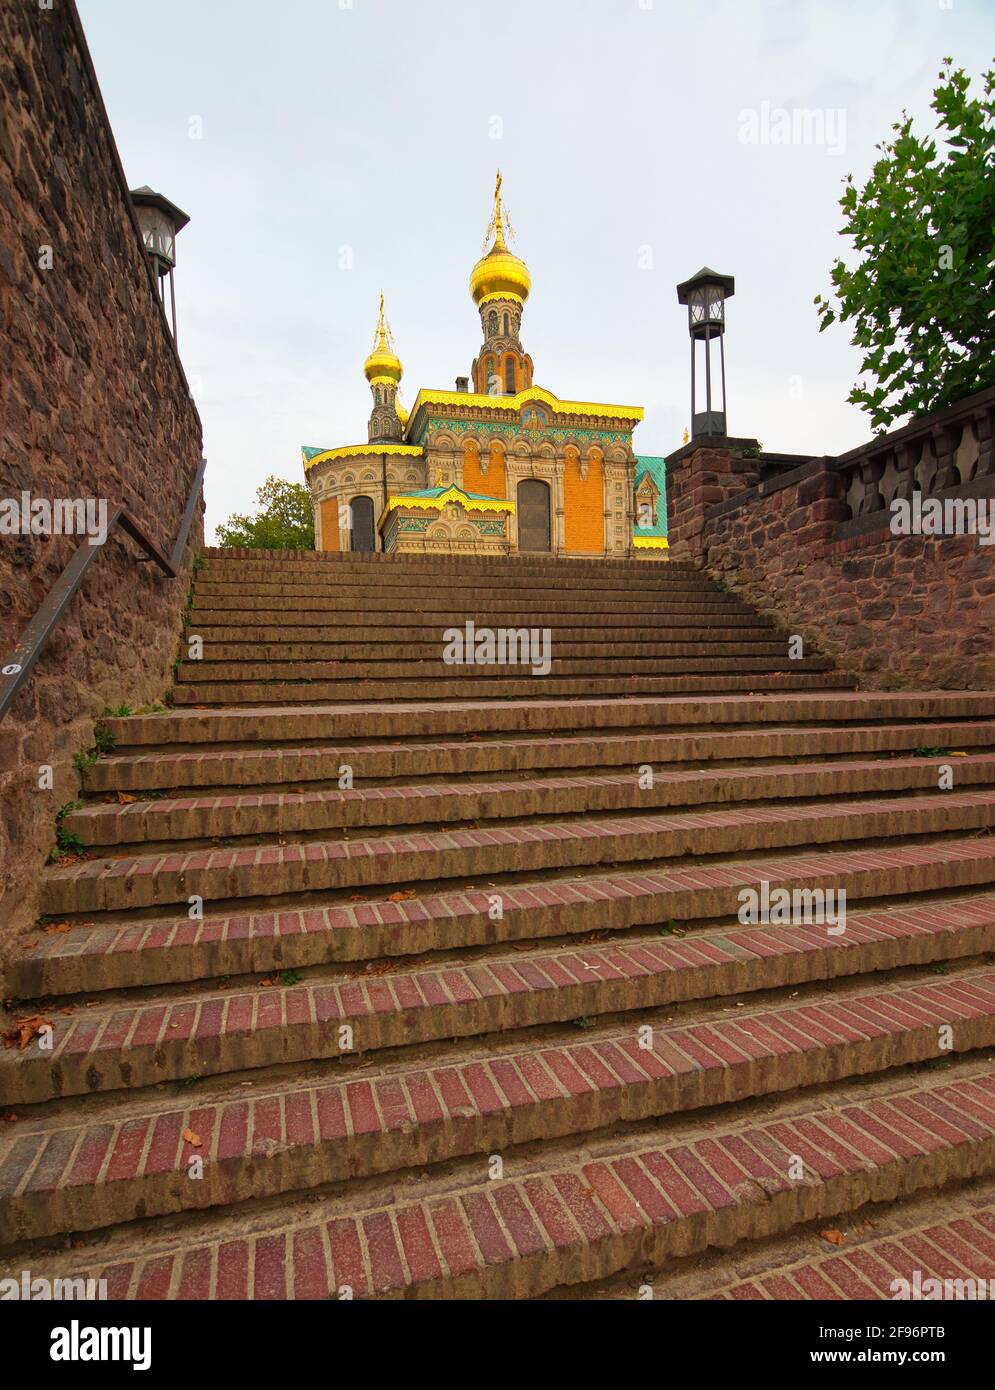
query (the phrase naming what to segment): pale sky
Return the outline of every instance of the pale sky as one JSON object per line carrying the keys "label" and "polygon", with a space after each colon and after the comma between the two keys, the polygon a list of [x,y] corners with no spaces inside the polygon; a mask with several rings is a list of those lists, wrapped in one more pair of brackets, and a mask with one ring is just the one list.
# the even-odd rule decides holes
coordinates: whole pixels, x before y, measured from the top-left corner
{"label": "pale sky", "polygon": [[[231,511],[251,509],[256,488],[271,472],[301,482],[300,446],[365,442],[371,395],[362,374],[382,287],[405,373],[401,399],[410,406],[420,387],[450,389],[469,369],[482,337],[466,281],[483,248],[496,167],[533,285],[521,332],[539,384],[565,398],[644,405],[647,416],[634,435],[637,453],[664,454],[679,446],[689,418],[689,338],[674,286],[705,264],[737,278],[726,331],[730,434],[758,437],[769,451],[838,453],[870,437],[869,418],[845,401],[859,364],[847,325],[819,334],[813,297],[828,290],[833,257],[848,252],[837,202],[846,172],[862,181],[904,106],[932,129],[929,99],[943,56],[980,74],[995,48],[992,0],[388,0],[79,0],[79,7],[128,179],[164,192],[192,217],[177,244],[178,343],[206,429],[208,535]],[[772,143],[781,111],[813,111],[809,142]],[[751,113],[760,138],[745,144]]]}

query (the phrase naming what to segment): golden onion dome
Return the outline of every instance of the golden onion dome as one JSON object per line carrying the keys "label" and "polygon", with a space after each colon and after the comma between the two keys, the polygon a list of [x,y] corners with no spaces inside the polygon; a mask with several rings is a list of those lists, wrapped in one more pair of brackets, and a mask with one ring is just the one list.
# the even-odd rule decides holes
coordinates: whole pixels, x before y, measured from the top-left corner
{"label": "golden onion dome", "polygon": [[380,379],[398,384],[403,376],[403,365],[393,349],[393,341],[391,331],[385,320],[384,307],[384,297],[381,293],[379,319],[375,332],[373,348],[364,363],[364,373],[368,382],[373,384]]}
{"label": "golden onion dome", "polygon": [[502,175],[498,172],[495,193],[494,210],[488,230],[488,237],[493,231],[494,241],[489,252],[478,261],[471,274],[469,284],[472,297],[477,307],[488,298],[509,298],[522,305],[528,297],[531,289],[531,277],[526,263],[507,248],[504,232],[505,221],[502,208],[501,193]]}
{"label": "golden onion dome", "polygon": [[404,406],[397,402],[396,407],[396,413],[402,425],[407,423],[409,416],[409,411]]}

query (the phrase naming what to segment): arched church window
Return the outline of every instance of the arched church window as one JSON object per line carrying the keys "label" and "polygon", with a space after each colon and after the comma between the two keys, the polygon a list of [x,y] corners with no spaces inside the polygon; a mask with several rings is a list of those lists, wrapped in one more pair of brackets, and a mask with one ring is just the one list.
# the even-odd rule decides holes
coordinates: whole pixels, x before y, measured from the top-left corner
{"label": "arched church window", "polygon": [[515,366],[514,359],[509,357],[506,361],[505,366],[505,388],[507,394],[515,394]]}
{"label": "arched church window", "polygon": [[504,332],[505,336],[509,336],[510,327],[510,323],[509,314],[506,312],[504,315]]}
{"label": "arched church window", "polygon": [[488,316],[488,336],[493,337],[497,335],[498,329],[498,319],[496,311],[492,310]]}

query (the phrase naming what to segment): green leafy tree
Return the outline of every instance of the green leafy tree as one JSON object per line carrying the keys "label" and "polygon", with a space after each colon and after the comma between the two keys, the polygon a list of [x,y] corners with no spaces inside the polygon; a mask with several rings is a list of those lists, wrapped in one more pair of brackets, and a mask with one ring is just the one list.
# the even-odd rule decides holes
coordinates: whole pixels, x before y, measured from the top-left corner
{"label": "green leafy tree", "polygon": [[852,387],[848,400],[870,412],[874,429],[885,429],[898,420],[935,410],[995,383],[995,208],[993,70],[983,75],[984,96],[971,96],[969,78],[946,57],[930,105],[938,117],[937,136],[946,148],[938,154],[936,139],[915,134],[907,112],[893,127],[894,138],[877,146],[881,153],[867,182],[859,192],[850,174],[840,203],[846,222],[839,235],[851,237],[860,259],[852,269],[838,258],[831,273],[836,298],[816,297],[822,331],[836,320],[854,322],[852,342],[864,352],[860,370],[864,378]]}
{"label": "green leafy tree", "polygon": [[231,515],[227,522],[215,528],[217,540],[220,546],[274,549],[314,549],[314,526],[311,496],[306,485],[291,482],[271,475],[257,491],[258,512],[254,517],[238,514]]}

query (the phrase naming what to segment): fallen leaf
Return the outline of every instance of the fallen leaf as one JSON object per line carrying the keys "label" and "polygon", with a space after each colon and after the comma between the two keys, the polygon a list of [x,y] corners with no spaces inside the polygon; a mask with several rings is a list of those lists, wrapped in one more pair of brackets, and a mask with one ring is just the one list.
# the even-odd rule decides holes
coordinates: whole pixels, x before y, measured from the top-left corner
{"label": "fallen leaf", "polygon": [[15,1113],[11,1112],[6,1114],[0,1115],[0,1122],[9,1123],[17,1122],[18,1117]]}
{"label": "fallen leaf", "polygon": [[33,1016],[29,1018],[15,1020],[14,1027],[2,1035],[5,1048],[11,1048],[18,1045],[20,1051],[24,1051],[33,1037],[37,1035],[46,1034],[52,1032],[52,1026],[50,1022],[41,1016]]}
{"label": "fallen leaf", "polygon": [[195,1147],[202,1147],[202,1138],[189,1128],[183,1131],[182,1137],[185,1142]]}
{"label": "fallen leaf", "polygon": [[836,1229],[828,1229],[820,1232],[821,1238],[834,1245],[839,1246],[845,1245],[846,1237],[842,1232]]}
{"label": "fallen leaf", "polygon": [[119,791],[117,794],[117,800],[119,805],[125,805],[134,803],[137,799],[136,797],[127,793]]}
{"label": "fallen leaf", "polygon": [[72,923],[66,921],[58,923],[50,924],[41,928],[44,934],[61,933],[72,931]]}
{"label": "fallen leaf", "polygon": [[258,983],[260,987],[272,987],[275,983],[275,979],[267,977],[260,980]]}
{"label": "fallen leaf", "polygon": [[416,897],[416,890],[400,890],[389,895],[387,900],[393,902],[398,902],[412,899]]}

